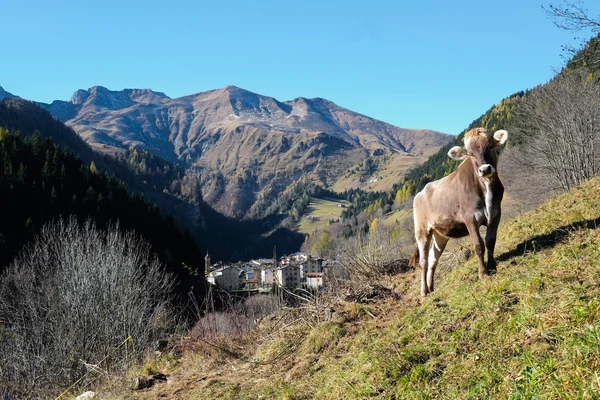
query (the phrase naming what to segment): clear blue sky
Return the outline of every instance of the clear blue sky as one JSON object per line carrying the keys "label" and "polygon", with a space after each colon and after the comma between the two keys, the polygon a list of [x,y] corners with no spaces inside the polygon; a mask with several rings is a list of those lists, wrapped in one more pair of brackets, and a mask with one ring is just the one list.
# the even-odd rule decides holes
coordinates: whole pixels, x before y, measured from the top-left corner
{"label": "clear blue sky", "polygon": [[[557,29],[540,9],[545,0],[465,1],[255,1],[111,1],[20,1],[2,1],[2,45],[0,49],[0,85],[10,92],[37,101],[67,100],[76,89],[100,85],[116,90],[127,88],[149,88],[176,97],[233,84],[283,101],[299,97],[324,97],[342,106],[402,127],[435,129],[455,135],[491,106],[512,93],[547,81],[561,65],[561,45],[572,43],[574,34]],[[598,15],[599,5],[586,1],[593,15]]]}

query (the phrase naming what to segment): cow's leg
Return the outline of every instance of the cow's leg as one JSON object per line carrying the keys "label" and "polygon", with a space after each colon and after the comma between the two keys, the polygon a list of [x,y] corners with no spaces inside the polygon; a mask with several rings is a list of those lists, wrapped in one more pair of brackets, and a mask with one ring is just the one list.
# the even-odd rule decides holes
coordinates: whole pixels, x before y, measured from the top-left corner
{"label": "cow's leg", "polygon": [[466,226],[468,230],[470,236],[473,241],[474,245],[474,250],[475,254],[478,258],[479,262],[479,277],[482,278],[489,274],[488,273],[486,266],[484,262],[484,257],[485,245],[479,231],[479,226],[476,221],[472,220],[466,222]]}
{"label": "cow's leg", "polygon": [[497,235],[498,226],[500,221],[500,211],[498,214],[490,223],[488,227],[485,240],[485,244],[487,249],[487,257],[488,255],[487,264],[487,269],[488,273],[492,274],[496,272],[496,263],[494,257],[494,253]]}
{"label": "cow's leg", "polygon": [[448,238],[434,231],[432,231],[432,238],[428,258],[427,281],[427,285],[429,292],[434,292],[434,276],[437,265],[440,257],[443,252],[448,241]]}
{"label": "cow's leg", "polygon": [[413,208],[413,215],[414,221],[415,237],[419,254],[419,263],[421,270],[421,295],[426,296],[429,292],[427,284],[427,275],[428,263],[429,249],[431,241],[431,233],[426,216],[427,205],[421,192],[414,197]]}
{"label": "cow's leg", "polygon": [[417,244],[419,252],[419,264],[421,268],[421,295],[426,296],[429,292],[427,284],[428,259],[429,257],[429,249],[431,242],[431,233],[423,230],[416,232],[416,236]]}

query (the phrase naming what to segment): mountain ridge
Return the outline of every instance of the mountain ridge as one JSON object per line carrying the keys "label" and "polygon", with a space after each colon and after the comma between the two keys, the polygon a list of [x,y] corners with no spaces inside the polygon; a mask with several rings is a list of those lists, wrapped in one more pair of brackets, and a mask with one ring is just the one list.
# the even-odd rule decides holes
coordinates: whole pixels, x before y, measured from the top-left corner
{"label": "mountain ridge", "polygon": [[[78,112],[86,106],[96,106],[114,111],[146,104],[151,102],[180,104],[190,100],[195,106],[204,102],[218,100],[221,106],[229,107],[232,112],[228,117],[219,121],[226,121],[245,116],[258,112],[270,119],[278,114],[285,113],[287,118],[308,120],[313,130],[317,132],[316,121],[310,119],[310,112],[328,116],[328,120],[339,122],[333,112],[349,112],[354,118],[368,120],[394,128],[412,132],[427,132],[434,133],[439,132],[427,129],[415,129],[401,128],[340,106],[332,101],[321,97],[309,98],[300,96],[288,101],[280,101],[270,96],[261,95],[233,85],[229,85],[223,88],[172,98],[161,92],[157,92],[150,89],[125,89],[117,91],[110,90],[102,86],[94,86],[88,89],[79,89],[74,92],[69,101],[56,100],[51,103],[38,103],[53,114],[57,114],[60,120],[66,117],[60,113],[59,109],[67,104],[72,111]],[[292,132],[300,130],[307,131],[312,129],[302,126],[277,124],[274,128],[282,129]],[[229,104],[224,104],[223,100],[228,100]],[[351,142],[358,143],[357,139]],[[400,150],[405,151],[400,145]],[[391,145],[398,145],[390,142]],[[256,121],[246,121],[252,123]]]}
{"label": "mountain ridge", "polygon": [[351,171],[358,170],[366,159],[385,154],[387,158],[380,165],[401,159],[387,174],[403,174],[414,165],[421,163],[430,154],[451,140],[452,136],[431,130],[401,128],[342,107],[327,99],[298,97],[285,102],[232,85],[221,88],[174,98],[150,89],[128,89],[113,91],[101,86],[75,91],[69,101],[57,100],[49,104],[38,103],[53,115],[71,127],[96,150],[105,153],[117,153],[130,149],[141,149],[184,166],[190,174],[200,181],[203,197],[221,212],[233,217],[256,216],[257,209],[266,209],[260,204],[273,200],[281,189],[306,176],[325,187],[332,187],[342,178],[347,179],[337,187],[367,187],[368,176],[354,176]]}

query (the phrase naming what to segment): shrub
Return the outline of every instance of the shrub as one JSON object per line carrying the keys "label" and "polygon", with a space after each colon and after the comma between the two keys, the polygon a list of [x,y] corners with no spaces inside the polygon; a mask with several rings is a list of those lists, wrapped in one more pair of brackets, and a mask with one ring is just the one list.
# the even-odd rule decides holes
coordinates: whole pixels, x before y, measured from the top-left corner
{"label": "shrub", "polygon": [[213,340],[221,338],[236,339],[240,338],[254,328],[257,320],[263,317],[275,313],[283,306],[278,296],[268,295],[256,295],[249,297],[242,302],[235,304],[230,304],[227,310],[223,311],[209,313],[201,317],[196,324],[193,330],[193,335],[197,338],[205,340]]}
{"label": "shrub", "polygon": [[342,244],[341,259],[341,263],[349,274],[352,281],[359,282],[369,282],[384,275],[397,273],[400,267],[401,261],[406,259],[406,253],[402,250],[406,245],[406,241],[411,239],[400,240],[392,234],[393,228],[382,222],[377,222],[374,220],[368,233],[359,232],[356,237],[350,238]]}
{"label": "shrub", "polygon": [[[174,281],[150,250],[150,246],[131,232],[123,233],[116,224],[103,233],[90,222],[80,225],[72,218],[46,225],[33,243],[24,249],[4,273],[0,282],[0,320],[5,321],[0,327],[0,384],[18,397],[41,396],[44,391],[69,385],[85,373],[86,364],[95,364],[114,351],[114,347],[131,335],[135,346],[136,356],[140,356],[147,344],[164,335],[173,327],[172,292]],[[103,369],[119,370],[127,366],[124,357],[109,357],[102,365]]]}
{"label": "shrub", "polygon": [[517,111],[513,125],[508,128],[517,143],[522,141],[522,145],[507,149],[501,159],[500,171],[503,171],[502,177],[513,197],[517,197],[526,208],[537,205],[552,195],[564,192],[600,174],[600,85],[583,71],[568,71],[560,74],[547,84],[538,88],[530,93]]}

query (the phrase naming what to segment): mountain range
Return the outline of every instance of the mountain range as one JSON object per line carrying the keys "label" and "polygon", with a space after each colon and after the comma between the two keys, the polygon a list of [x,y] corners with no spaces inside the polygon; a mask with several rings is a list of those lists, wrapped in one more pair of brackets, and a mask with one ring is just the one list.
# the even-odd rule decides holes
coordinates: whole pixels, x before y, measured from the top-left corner
{"label": "mountain range", "polygon": [[71,127],[94,149],[109,154],[138,149],[145,150],[184,167],[188,176],[198,180],[205,200],[220,211],[234,217],[259,216],[265,205],[292,183],[306,177],[323,186],[340,191],[356,187],[377,190],[389,189],[407,170],[425,161],[427,157],[451,140],[452,136],[426,129],[406,129],[397,127],[341,107],[326,99],[301,97],[283,102],[233,86],[172,99],[163,93],[145,89],[127,89],[113,92],[99,85],[86,90],[77,90],[68,101],[56,100],[49,104],[38,103],[53,115]]}
{"label": "mountain range", "polygon": [[[183,176],[184,171],[181,166],[141,150],[125,151],[114,157],[93,150],[73,129],[66,126],[34,102],[15,96],[0,101],[0,143],[7,144],[6,135],[17,134],[25,140],[32,140],[36,149],[30,158],[8,146],[11,153],[5,157],[10,160],[12,167],[2,164],[2,181],[6,186],[8,177],[20,171],[21,177],[30,176],[28,191],[42,190],[43,196],[55,194],[66,199],[66,208],[61,211],[62,215],[76,214],[79,218],[83,209],[93,209],[94,200],[103,205],[107,201],[115,206],[108,211],[123,209],[128,197],[142,201],[139,212],[130,210],[124,217],[137,219],[138,223],[129,226],[139,233],[149,232],[147,217],[138,218],[147,206],[160,209],[160,214],[183,234],[187,231],[199,247],[204,255],[208,249],[216,260],[237,260],[269,256],[273,251],[273,246],[285,253],[296,251],[304,239],[304,235],[279,227],[286,214],[271,213],[267,217],[243,221],[228,218],[215,210],[197,195],[197,181]],[[45,223],[52,219],[45,210],[48,206],[39,195],[34,196],[21,191],[22,199],[17,201],[5,200],[18,209],[19,213],[10,213],[14,224],[4,223],[3,228],[7,233],[0,232],[0,270],[6,260],[19,251],[25,237],[31,238]],[[130,193],[115,199],[103,193],[101,201],[94,196],[102,192],[92,184],[82,184],[85,195],[71,198],[64,187],[72,184],[81,168],[93,177],[114,179],[120,190]],[[61,152],[71,156],[75,155],[81,161],[80,168],[62,169],[53,165],[53,152]],[[94,220],[102,227],[110,216],[106,208],[98,207]],[[86,207],[67,206],[85,198],[89,200]],[[49,183],[40,179],[40,169],[42,178],[51,177],[58,172],[62,174]],[[201,259],[186,265],[203,270]],[[53,151],[49,152],[39,150],[41,144],[52,147]],[[42,201],[42,206],[27,206],[32,201]],[[173,257],[166,255],[170,263],[180,266]],[[25,226],[27,235],[19,235],[17,231]],[[14,185],[3,198],[16,190]],[[5,251],[7,244],[13,243],[9,251]],[[26,223],[29,216],[34,224]]]}

